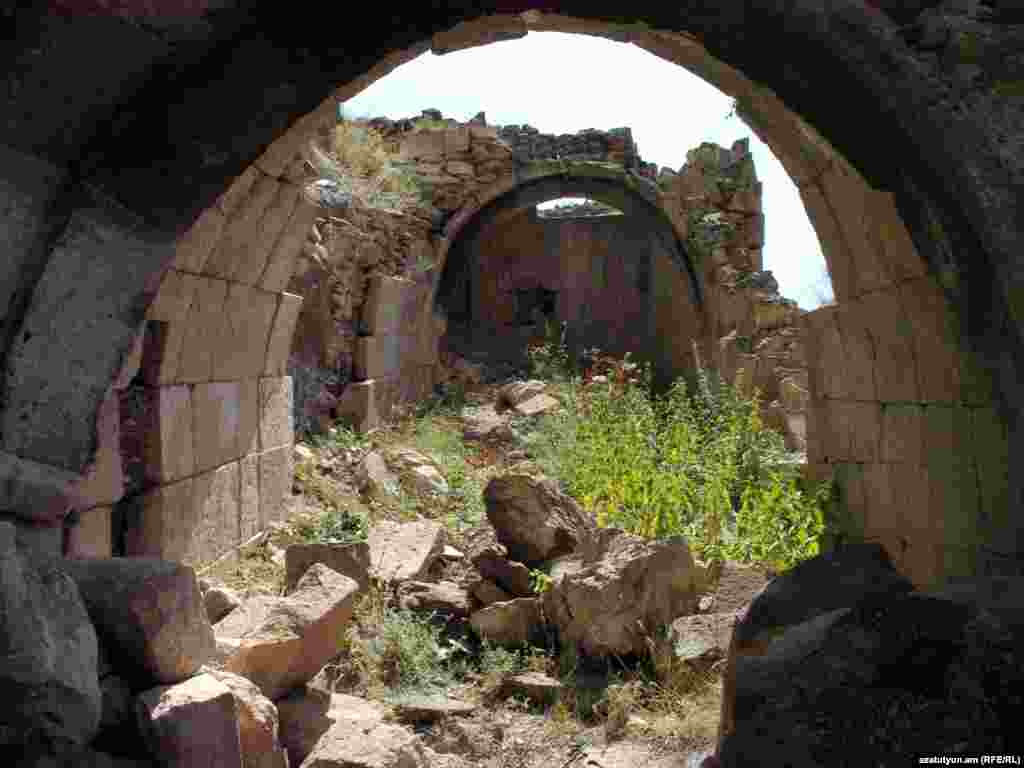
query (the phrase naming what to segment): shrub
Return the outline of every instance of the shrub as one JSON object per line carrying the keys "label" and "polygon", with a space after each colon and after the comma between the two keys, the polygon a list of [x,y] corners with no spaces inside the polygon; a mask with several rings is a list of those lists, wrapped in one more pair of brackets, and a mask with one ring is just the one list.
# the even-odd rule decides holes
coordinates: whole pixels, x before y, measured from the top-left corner
{"label": "shrub", "polygon": [[815,554],[824,528],[823,508],[830,494],[828,485],[809,490],[802,488],[794,458],[786,452],[782,436],[763,425],[757,396],[749,397],[707,371],[699,370],[691,387],[680,378],[662,395],[651,392],[649,370],[623,361],[614,364],[608,383],[581,385],[567,406],[574,411],[574,435],[561,440],[550,439],[547,459],[582,505],[596,515],[600,526],[617,526],[646,537],[685,535],[698,556],[706,559],[726,557],[743,561],[757,560],[784,568]]}

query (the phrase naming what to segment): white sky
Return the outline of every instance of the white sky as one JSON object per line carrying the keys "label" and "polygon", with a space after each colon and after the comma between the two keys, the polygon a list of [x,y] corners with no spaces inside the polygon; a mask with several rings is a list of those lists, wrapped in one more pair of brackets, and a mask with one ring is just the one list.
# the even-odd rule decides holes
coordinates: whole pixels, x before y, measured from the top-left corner
{"label": "white sky", "polygon": [[519,39],[437,56],[429,52],[392,72],[343,105],[347,115],[354,117],[386,116],[393,119],[416,116],[425,108],[437,108],[447,116],[463,121],[484,110],[489,125],[529,123],[544,133],[572,133],[585,128],[609,129],[629,125],[643,160],[678,170],[684,164],[686,152],[706,140],[728,147],[738,138],[749,137],[759,179],[764,183],[763,205],[766,218],[765,269],[773,271],[783,294],[808,309],[820,305],[825,262],[796,188],[779,162],[738,117],[727,118],[732,103],[726,95],[684,69],[635,46],[587,36],[542,32]]}

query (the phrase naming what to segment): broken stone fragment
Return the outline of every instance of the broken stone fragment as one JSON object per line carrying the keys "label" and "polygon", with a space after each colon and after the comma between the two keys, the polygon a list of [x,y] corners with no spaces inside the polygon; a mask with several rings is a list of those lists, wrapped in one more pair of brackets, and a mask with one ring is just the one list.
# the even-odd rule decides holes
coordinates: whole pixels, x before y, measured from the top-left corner
{"label": "broken stone fragment", "polygon": [[70,575],[78,587],[91,618],[117,672],[134,684],[173,683],[187,679],[212,657],[215,647],[213,634],[193,570],[181,564],[149,558],[115,558],[111,559],[61,560],[58,566]]}
{"label": "broken stone fragment", "polygon": [[[318,563],[311,566],[288,597],[259,596],[248,600],[215,626],[218,639],[236,640],[237,648],[223,663],[224,669],[247,678],[256,684],[267,698],[274,700],[311,679],[344,645],[344,633],[352,614],[359,589],[357,582]],[[230,654],[230,644],[224,649]]]}
{"label": "broken stone fragment", "polygon": [[288,768],[287,756],[279,741],[279,718],[277,709],[272,702],[263,695],[255,684],[244,677],[220,670],[207,670],[208,674],[226,686],[235,698],[238,714],[240,742],[242,752],[243,768]]}
{"label": "broken stone fragment", "polygon": [[444,616],[464,618],[470,614],[469,595],[455,583],[443,581],[438,583],[432,583],[416,581],[408,581],[401,584],[398,589],[399,606],[404,609],[426,612],[435,612]]}
{"label": "broken stone fragment", "polygon": [[241,599],[235,591],[226,587],[219,586],[210,588],[203,593],[203,600],[209,621],[212,625],[219,621],[241,604]]}
{"label": "broken stone fragment", "polygon": [[423,579],[444,548],[445,542],[445,529],[441,524],[425,520],[407,523],[399,523],[383,520],[371,527],[368,535],[371,575],[385,582],[395,582],[418,579]]}
{"label": "broken stone fragment", "polygon": [[539,598],[519,598],[506,602],[494,603],[472,614],[470,618],[470,624],[480,637],[494,644],[504,646],[517,646],[535,641],[543,634],[543,622]]}
{"label": "broken stone fragment", "polygon": [[200,765],[211,768],[242,768],[242,757],[238,713],[234,695],[228,687],[209,674],[201,674],[176,685],[155,687],[138,695],[136,702],[136,713],[141,734],[151,754],[160,756],[161,765],[171,768],[193,768]]}

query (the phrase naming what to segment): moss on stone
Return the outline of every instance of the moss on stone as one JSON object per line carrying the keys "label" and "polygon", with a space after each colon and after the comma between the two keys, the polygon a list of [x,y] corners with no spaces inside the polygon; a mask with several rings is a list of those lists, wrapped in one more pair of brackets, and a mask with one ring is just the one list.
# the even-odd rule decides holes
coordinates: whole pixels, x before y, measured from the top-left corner
{"label": "moss on stone", "polygon": [[1024,79],[1018,80],[998,80],[994,82],[991,88],[992,92],[999,97],[1010,99],[1019,99],[1024,100]]}

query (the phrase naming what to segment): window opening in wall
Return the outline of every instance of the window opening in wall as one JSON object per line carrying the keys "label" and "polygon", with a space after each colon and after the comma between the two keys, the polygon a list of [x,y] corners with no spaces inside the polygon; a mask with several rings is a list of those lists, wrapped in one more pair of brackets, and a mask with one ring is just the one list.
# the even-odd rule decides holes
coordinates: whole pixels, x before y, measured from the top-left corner
{"label": "window opening in wall", "polygon": [[547,219],[591,218],[593,217],[623,215],[623,212],[605,203],[587,198],[562,198],[555,200],[536,205],[536,211],[539,218]]}

